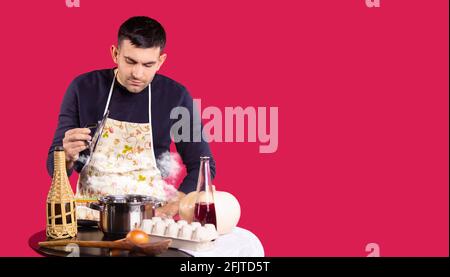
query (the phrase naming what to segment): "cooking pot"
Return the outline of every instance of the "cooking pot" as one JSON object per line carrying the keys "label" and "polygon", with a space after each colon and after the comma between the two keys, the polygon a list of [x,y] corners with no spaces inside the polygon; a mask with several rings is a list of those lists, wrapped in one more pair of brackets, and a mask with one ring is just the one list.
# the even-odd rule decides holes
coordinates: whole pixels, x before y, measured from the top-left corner
{"label": "cooking pot", "polygon": [[153,217],[155,209],[163,204],[163,202],[158,200],[154,197],[142,195],[108,195],[99,198],[99,203],[91,203],[90,207],[100,212],[99,228],[107,237],[124,237],[130,231],[137,228],[140,228],[141,224],[144,219],[149,219]]}

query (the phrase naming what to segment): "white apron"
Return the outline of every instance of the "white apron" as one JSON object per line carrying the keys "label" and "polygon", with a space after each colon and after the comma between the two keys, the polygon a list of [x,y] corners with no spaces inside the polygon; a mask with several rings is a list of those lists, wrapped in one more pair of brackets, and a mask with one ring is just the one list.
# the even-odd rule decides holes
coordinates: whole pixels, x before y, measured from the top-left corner
{"label": "white apron", "polygon": [[[79,202],[87,202],[100,196],[110,195],[141,194],[151,196],[166,202],[177,195],[177,190],[171,185],[164,181],[158,168],[156,162],[152,137],[151,114],[151,82],[148,87],[149,91],[149,123],[135,123],[120,121],[108,118],[97,142],[97,146],[92,154],[90,162],[81,170],[77,184],[76,197],[78,201],[77,214],[78,219],[98,220],[98,212],[87,208]],[[103,115],[107,113],[113,90],[116,77],[115,73],[110,89],[106,106]]]}

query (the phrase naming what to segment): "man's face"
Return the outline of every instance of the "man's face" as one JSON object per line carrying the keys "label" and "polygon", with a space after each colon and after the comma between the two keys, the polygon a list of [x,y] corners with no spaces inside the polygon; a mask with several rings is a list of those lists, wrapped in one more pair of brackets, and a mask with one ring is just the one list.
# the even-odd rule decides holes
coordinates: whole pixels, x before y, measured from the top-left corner
{"label": "man's face", "polygon": [[119,46],[119,49],[112,45],[111,50],[112,57],[118,68],[117,79],[129,92],[135,93],[139,93],[153,80],[154,76],[166,59],[166,54],[161,54],[161,51],[159,47],[147,48],[138,48],[131,44],[130,40],[123,40]]}

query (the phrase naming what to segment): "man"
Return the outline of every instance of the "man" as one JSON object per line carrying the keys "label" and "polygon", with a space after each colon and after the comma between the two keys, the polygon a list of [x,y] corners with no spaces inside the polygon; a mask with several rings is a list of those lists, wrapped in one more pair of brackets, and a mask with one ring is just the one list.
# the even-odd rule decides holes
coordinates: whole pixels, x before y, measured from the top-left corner
{"label": "man", "polygon": [[[166,36],[163,27],[156,21],[148,17],[141,16],[130,18],[121,25],[118,35],[118,46],[111,46],[112,59],[117,64],[117,68],[93,71],[79,76],[72,81],[64,97],[60,111],[58,124],[47,160],[48,174],[53,175],[53,151],[56,146],[64,146],[68,175],[75,169],[80,174],[77,187],[76,197],[90,199],[105,194],[141,194],[150,195],[169,203],[157,210],[157,215],[171,217],[177,213],[179,200],[188,193],[195,190],[197,181],[201,156],[212,156],[207,141],[193,142],[193,101],[185,87],[163,75],[157,74],[168,55],[163,52],[166,42]],[[170,129],[177,119],[170,119],[170,111],[178,106],[189,109],[191,122],[190,141],[176,142],[176,148],[186,166],[187,174],[177,191],[163,180],[157,158],[168,151],[171,143]],[[86,153],[92,138],[91,130],[83,127],[99,122],[103,117],[107,120],[86,166],[78,166],[80,161],[80,154]],[[215,176],[215,162],[211,159],[211,176]]]}

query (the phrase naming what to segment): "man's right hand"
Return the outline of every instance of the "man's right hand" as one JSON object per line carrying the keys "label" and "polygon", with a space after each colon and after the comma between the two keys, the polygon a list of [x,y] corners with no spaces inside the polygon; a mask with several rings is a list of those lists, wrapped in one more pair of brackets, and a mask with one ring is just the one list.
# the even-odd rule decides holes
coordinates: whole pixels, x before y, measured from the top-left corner
{"label": "man's right hand", "polygon": [[74,165],[74,162],[79,158],[79,153],[87,149],[89,145],[88,142],[92,139],[90,135],[90,129],[86,128],[75,128],[69,130],[65,132],[65,135],[63,141],[63,147],[65,152],[66,160],[66,165],[67,169],[71,169]]}

